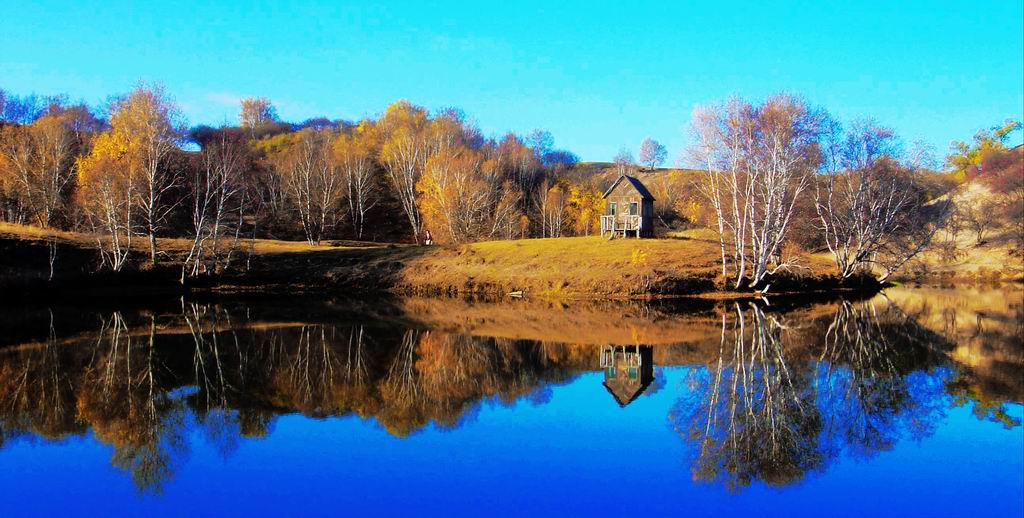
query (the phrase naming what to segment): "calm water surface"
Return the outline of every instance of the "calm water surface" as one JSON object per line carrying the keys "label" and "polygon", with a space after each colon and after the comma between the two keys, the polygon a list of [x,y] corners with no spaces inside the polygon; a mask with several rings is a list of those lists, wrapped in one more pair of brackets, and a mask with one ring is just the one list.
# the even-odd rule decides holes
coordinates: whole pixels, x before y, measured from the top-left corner
{"label": "calm water surface", "polygon": [[967,289],[899,288],[866,300],[660,303],[484,303],[429,299],[335,300],[263,298],[126,302],[85,300],[4,308],[0,322],[0,490],[6,515],[75,514],[356,514],[501,515],[647,513],[651,514],[1024,516],[1024,294],[1019,288]]}

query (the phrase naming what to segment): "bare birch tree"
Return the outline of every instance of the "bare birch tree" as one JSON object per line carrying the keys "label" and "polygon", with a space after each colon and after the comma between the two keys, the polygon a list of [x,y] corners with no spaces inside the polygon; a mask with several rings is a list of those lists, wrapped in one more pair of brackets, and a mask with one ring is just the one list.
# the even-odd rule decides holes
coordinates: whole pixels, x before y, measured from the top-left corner
{"label": "bare birch tree", "polygon": [[811,173],[817,168],[820,158],[818,143],[822,128],[823,114],[809,107],[804,101],[785,95],[775,95],[756,106],[737,98],[719,106],[699,108],[694,114],[692,129],[697,138],[690,152],[705,172],[701,190],[715,209],[723,267],[723,277],[734,277],[734,288],[749,287],[768,291],[771,275],[792,266],[791,261],[782,259],[782,250],[797,201],[808,184]]}
{"label": "bare birch tree", "polygon": [[653,171],[664,163],[667,157],[667,151],[664,145],[648,137],[641,143],[639,155],[639,163],[646,167],[648,171]]}
{"label": "bare birch tree", "polygon": [[620,175],[626,175],[630,173],[635,163],[635,160],[631,152],[625,148],[621,148],[613,159],[613,164],[615,165],[617,173]]}
{"label": "bare birch tree", "polygon": [[[919,174],[912,165],[901,164],[901,146],[894,132],[878,125],[872,120],[854,121],[845,133],[836,124],[832,125],[825,150],[826,176],[816,182],[815,204],[826,242],[841,276],[845,279],[876,266],[882,269],[880,280],[885,280],[897,269],[926,247],[945,216],[945,208],[938,205],[924,210],[925,199],[917,178]],[[925,210],[939,219],[934,221],[921,218]]]}
{"label": "bare birch tree", "polygon": [[415,243],[419,243],[421,238],[422,220],[416,187],[429,156],[429,139],[427,135],[427,118],[424,110],[405,101],[399,101],[388,108],[381,120],[385,138],[380,154],[380,158],[395,195],[400,203],[409,223]]}
{"label": "bare birch tree", "polygon": [[[503,175],[515,183],[522,192],[529,192],[534,189],[541,177],[540,167],[541,163],[536,149],[528,147],[524,140],[513,133],[507,133],[498,144],[495,151],[496,167],[496,173]],[[535,134],[528,138],[535,141],[534,145],[543,146],[545,137],[540,134]]]}
{"label": "bare birch tree", "polygon": [[77,140],[70,123],[70,117],[64,114],[55,114],[42,117],[28,126],[5,126],[0,129],[0,184],[8,184],[8,189],[16,194],[19,202],[37,224],[43,227],[52,226],[59,211],[66,201],[74,179],[74,158]]}
{"label": "bare birch tree", "polygon": [[[208,143],[201,153],[201,165],[193,167],[193,174],[189,184],[190,189],[192,225],[192,241],[189,252],[182,266],[181,283],[188,276],[196,276],[205,265],[206,272],[214,272],[227,266],[231,253],[237,244],[244,212],[243,196],[245,192],[245,185],[242,178],[242,153],[237,142],[230,141],[223,133],[219,141]],[[231,241],[222,264],[222,240],[229,237]]]}
{"label": "bare birch tree", "polygon": [[277,157],[275,165],[281,178],[282,189],[299,218],[305,236],[309,245],[316,245],[320,243],[326,231],[334,226],[338,217],[339,207],[345,192],[345,188],[342,176],[334,159],[330,145],[333,140],[329,130],[306,129],[299,133],[297,142]]}
{"label": "bare birch tree", "polygon": [[490,230],[486,237],[493,238],[500,237],[506,239],[512,239],[515,233],[516,226],[524,215],[520,207],[523,201],[523,194],[513,182],[506,180],[498,187],[492,183],[491,192],[492,201],[491,205]]}
{"label": "bare birch tree", "polygon": [[375,207],[379,200],[379,183],[377,177],[377,169],[374,159],[377,147],[377,131],[372,122],[365,121],[351,134],[340,134],[333,144],[334,154],[342,175],[348,207],[349,217],[356,239],[362,239],[367,213]]}

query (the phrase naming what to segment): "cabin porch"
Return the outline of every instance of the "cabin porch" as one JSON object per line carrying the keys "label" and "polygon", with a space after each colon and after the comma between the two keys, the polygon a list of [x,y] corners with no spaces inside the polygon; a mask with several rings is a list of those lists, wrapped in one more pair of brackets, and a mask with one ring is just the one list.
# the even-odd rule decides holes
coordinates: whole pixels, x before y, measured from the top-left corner
{"label": "cabin porch", "polygon": [[633,236],[640,239],[642,232],[642,217],[639,215],[617,214],[601,215],[601,225],[600,234],[602,238],[607,234],[608,240],[618,236],[625,237]]}

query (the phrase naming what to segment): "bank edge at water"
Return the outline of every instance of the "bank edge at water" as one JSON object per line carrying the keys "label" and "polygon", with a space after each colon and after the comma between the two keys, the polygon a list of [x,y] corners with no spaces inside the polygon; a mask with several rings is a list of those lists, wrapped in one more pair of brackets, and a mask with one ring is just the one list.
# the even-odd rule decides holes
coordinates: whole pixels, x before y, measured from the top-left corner
{"label": "bank edge at water", "polygon": [[[163,255],[157,265],[147,265],[147,258],[140,251],[133,264],[142,265],[115,272],[101,268],[96,250],[64,243],[52,248],[45,242],[0,238],[0,291],[6,298],[47,297],[71,293],[85,293],[111,296],[185,293],[198,291],[296,293],[394,293],[437,296],[474,295],[498,298],[514,294],[530,297],[559,298],[621,298],[675,296],[751,296],[754,290],[734,291],[722,283],[713,268],[654,268],[628,270],[608,264],[595,264],[590,275],[533,275],[528,271],[515,271],[499,263],[485,269],[475,267],[477,258],[453,248],[384,246],[365,250],[343,250],[324,252],[267,254],[250,258],[240,257],[233,268],[221,274],[203,274],[181,283],[180,260],[172,254]],[[779,274],[772,280],[771,293],[817,293],[833,291],[876,292],[881,286],[870,276],[844,280],[830,274],[804,272]]]}

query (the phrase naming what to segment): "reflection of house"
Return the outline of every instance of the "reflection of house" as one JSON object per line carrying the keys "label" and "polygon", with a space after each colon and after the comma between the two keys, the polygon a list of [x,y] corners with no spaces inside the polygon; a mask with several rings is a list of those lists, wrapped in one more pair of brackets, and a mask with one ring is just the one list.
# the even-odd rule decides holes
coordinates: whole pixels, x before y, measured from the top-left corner
{"label": "reflection of house", "polygon": [[600,365],[604,372],[605,379],[603,385],[623,408],[638,397],[653,382],[653,348],[649,346],[609,346],[604,347],[601,354]]}
{"label": "reflection of house", "polygon": [[624,237],[632,235],[638,238],[642,236],[653,237],[654,233],[653,219],[655,199],[639,179],[626,175],[621,175],[603,195],[606,203],[605,215],[601,216],[601,237],[607,232],[610,238],[620,235]]}

